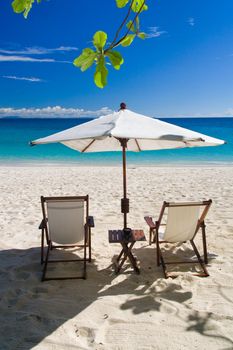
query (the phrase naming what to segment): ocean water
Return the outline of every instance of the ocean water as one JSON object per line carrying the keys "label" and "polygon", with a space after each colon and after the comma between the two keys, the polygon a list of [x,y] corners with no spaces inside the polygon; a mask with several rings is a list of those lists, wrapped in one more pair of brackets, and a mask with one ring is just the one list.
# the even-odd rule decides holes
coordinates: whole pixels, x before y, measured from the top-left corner
{"label": "ocean water", "polygon": [[[56,164],[61,163],[65,165],[71,163],[79,165],[121,165],[121,152],[86,153],[82,154],[63,145],[59,144],[40,145],[33,147],[29,147],[29,141],[37,139],[88,121],[88,118],[72,119],[32,119],[10,118],[0,119],[0,164],[4,165],[19,164],[32,164],[36,165],[42,163]],[[165,165],[169,164],[184,165],[200,164],[201,165],[233,165],[233,118],[166,118],[165,121],[171,123],[214,137],[225,140],[227,144],[216,147],[201,147],[185,149],[163,150],[159,151],[127,152],[127,163],[134,165]]]}

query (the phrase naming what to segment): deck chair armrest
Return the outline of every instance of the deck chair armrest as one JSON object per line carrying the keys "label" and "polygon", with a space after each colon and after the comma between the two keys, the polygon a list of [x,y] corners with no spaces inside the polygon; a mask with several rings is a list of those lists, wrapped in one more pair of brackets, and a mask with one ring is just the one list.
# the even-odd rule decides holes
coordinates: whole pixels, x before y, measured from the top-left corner
{"label": "deck chair armrest", "polygon": [[46,220],[44,219],[43,218],[38,228],[39,229],[41,230],[46,228],[47,218]]}
{"label": "deck chair armrest", "polygon": [[92,216],[88,216],[87,219],[87,225],[90,227],[94,227],[95,226],[94,221],[94,217]]}
{"label": "deck chair armrest", "polygon": [[151,229],[156,229],[157,226],[156,223],[153,222],[152,217],[147,216],[145,217],[144,218],[146,222],[150,228]]}

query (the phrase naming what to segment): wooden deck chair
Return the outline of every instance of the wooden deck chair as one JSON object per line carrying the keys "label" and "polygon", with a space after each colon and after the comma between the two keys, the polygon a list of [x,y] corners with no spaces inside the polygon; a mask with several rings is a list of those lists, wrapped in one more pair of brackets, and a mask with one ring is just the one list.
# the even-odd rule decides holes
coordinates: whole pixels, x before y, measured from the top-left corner
{"label": "wooden deck chair", "polygon": [[[41,202],[43,219],[39,227],[41,230],[41,264],[44,264],[42,276],[42,281],[47,280],[55,279],[86,278],[86,263],[87,261],[91,262],[91,227],[94,227],[94,221],[93,217],[89,216],[89,197],[87,196],[52,197],[41,197]],[[62,262],[70,262],[73,261],[83,261],[83,273],[81,276],[67,277],[46,277],[47,265],[49,263]],[[49,260],[50,251],[55,248],[74,248],[77,247],[83,247],[83,258],[79,259],[55,260]],[[45,259],[44,260],[45,239],[47,243],[47,250]]]}
{"label": "wooden deck chair", "polygon": [[[164,202],[157,222],[153,222],[152,217],[144,217],[149,227],[149,244],[156,243],[157,259],[157,265],[162,264],[165,278],[172,277],[177,277],[175,276],[170,276],[167,271],[166,264],[193,263],[199,263],[203,271],[194,275],[205,277],[209,276],[205,264],[208,264],[207,249],[206,240],[205,225],[204,221],[213,200],[206,200],[208,201],[196,202],[172,203]],[[171,243],[186,242],[190,241],[192,247],[197,257],[197,261],[191,260],[193,261],[167,262],[165,263],[160,246],[161,243]],[[202,237],[204,257],[204,262],[201,257],[197,248],[194,242],[194,239],[200,228],[202,232]],[[165,224],[162,223],[163,218],[166,211],[167,211],[167,219]]]}

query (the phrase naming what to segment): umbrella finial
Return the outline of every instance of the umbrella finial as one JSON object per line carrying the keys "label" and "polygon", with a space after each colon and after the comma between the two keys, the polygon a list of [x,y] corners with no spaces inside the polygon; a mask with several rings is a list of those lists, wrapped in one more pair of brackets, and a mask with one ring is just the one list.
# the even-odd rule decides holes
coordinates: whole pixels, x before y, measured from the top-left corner
{"label": "umbrella finial", "polygon": [[122,102],[120,105],[120,110],[123,110],[127,108],[126,103]]}

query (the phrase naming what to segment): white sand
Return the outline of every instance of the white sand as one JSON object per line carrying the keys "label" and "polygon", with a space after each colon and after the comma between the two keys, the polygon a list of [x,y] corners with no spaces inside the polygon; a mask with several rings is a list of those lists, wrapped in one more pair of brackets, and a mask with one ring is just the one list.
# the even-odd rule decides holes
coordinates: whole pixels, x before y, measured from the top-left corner
{"label": "white sand", "polygon": [[[213,205],[206,220],[210,278],[196,277],[187,272],[175,279],[164,279],[161,267],[157,268],[155,261],[155,246],[148,246],[148,242],[135,244],[134,253],[140,262],[141,274],[136,276],[130,267],[117,276],[112,272],[112,257],[120,251],[119,245],[109,245],[107,237],[108,229],[122,228],[122,215],[120,211],[120,199],[122,195],[122,185],[121,168],[37,167],[1,167],[0,172],[1,203],[0,208],[1,250],[0,267],[0,350],[25,349],[57,350],[64,349],[194,349],[233,349],[233,192],[233,167],[199,168],[132,168],[128,170],[128,190],[130,201],[129,227],[144,228],[148,237],[148,233],[143,217],[149,214],[157,216],[163,200],[192,200],[213,199]],[[93,231],[93,263],[88,266],[88,280],[52,281],[41,283],[40,246],[40,233],[38,228],[41,218],[40,195],[80,195],[90,194],[90,212],[95,218],[96,227]]]}

